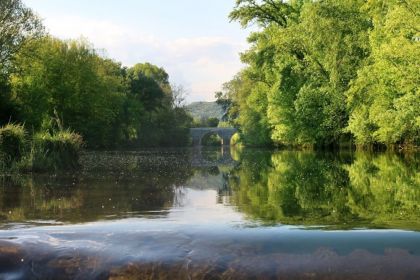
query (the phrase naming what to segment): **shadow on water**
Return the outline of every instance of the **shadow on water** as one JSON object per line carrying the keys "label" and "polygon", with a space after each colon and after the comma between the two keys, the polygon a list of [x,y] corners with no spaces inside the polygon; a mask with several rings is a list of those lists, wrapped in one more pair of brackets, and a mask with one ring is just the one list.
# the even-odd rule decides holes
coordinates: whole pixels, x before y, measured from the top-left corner
{"label": "shadow on water", "polygon": [[78,174],[48,174],[28,176],[0,176],[0,279],[122,279],[236,279],[240,278],[283,279],[420,279],[420,180],[418,155],[350,153],[327,153],[250,150],[217,149],[192,149],[154,150],[121,153],[113,152],[87,153],[82,156],[83,169]]}

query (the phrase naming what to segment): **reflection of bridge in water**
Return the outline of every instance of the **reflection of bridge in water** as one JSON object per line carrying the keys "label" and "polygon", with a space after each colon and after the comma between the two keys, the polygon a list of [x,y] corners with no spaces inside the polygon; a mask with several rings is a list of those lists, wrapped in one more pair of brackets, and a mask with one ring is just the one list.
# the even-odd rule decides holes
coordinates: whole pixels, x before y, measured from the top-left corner
{"label": "reflection of bridge in water", "polygon": [[212,167],[222,165],[234,166],[237,162],[232,158],[231,151],[231,146],[223,146],[219,148],[221,149],[216,149],[212,148],[212,149],[203,148],[200,146],[195,146],[192,154],[191,163],[193,167]]}
{"label": "reflection of bridge in water", "polygon": [[196,189],[207,189],[216,190],[218,193],[218,200],[221,204],[224,196],[228,193],[230,193],[229,182],[231,171],[237,166],[238,162],[233,159],[230,146],[223,146],[218,149],[212,148],[204,148],[200,146],[194,147],[191,159],[191,166],[197,168],[193,177],[190,178],[186,184],[189,188]]}
{"label": "reflection of bridge in water", "polygon": [[228,146],[230,145],[230,141],[233,135],[237,132],[237,128],[233,128],[211,127],[203,127],[201,128],[192,128],[190,129],[190,133],[192,138],[193,146],[201,146],[202,142],[202,139],[206,136],[210,134],[215,134],[219,136],[222,140],[222,146]]}

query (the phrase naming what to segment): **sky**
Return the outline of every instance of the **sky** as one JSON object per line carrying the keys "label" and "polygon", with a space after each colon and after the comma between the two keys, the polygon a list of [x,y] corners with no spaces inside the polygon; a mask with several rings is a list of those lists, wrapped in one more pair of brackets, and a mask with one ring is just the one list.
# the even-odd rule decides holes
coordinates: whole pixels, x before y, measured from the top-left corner
{"label": "sky", "polygon": [[75,39],[83,37],[89,40],[100,53],[121,63],[127,67],[142,62],[149,62],[164,68],[169,74],[171,83],[183,86],[187,92],[187,102],[200,101],[214,101],[214,93],[221,89],[223,83],[229,81],[243,66],[240,61],[239,53],[247,49],[246,38],[249,32],[241,28],[237,22],[229,22],[228,15],[234,6],[234,0],[116,0],[22,0],[26,5],[34,10],[42,19],[49,33],[62,39]]}

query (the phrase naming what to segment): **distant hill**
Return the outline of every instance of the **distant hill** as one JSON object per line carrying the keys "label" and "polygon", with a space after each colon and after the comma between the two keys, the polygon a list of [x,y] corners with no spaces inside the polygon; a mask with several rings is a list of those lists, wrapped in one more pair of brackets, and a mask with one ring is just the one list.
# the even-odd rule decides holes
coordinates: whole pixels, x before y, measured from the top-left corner
{"label": "distant hill", "polygon": [[216,118],[221,119],[224,113],[222,107],[215,102],[194,102],[186,106],[186,111],[190,113],[193,117],[194,119],[198,119],[199,120],[203,118],[207,119],[210,118]]}

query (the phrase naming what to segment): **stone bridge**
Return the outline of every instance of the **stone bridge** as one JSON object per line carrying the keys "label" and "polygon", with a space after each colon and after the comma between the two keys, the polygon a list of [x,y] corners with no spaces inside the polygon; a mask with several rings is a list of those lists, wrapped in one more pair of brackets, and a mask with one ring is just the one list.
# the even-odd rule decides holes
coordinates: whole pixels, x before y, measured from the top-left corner
{"label": "stone bridge", "polygon": [[208,127],[204,128],[191,128],[190,130],[190,134],[192,138],[193,146],[201,146],[201,143],[204,136],[211,134],[217,134],[222,140],[222,146],[226,146],[230,145],[230,141],[233,135],[237,132],[237,128],[212,127]]}

